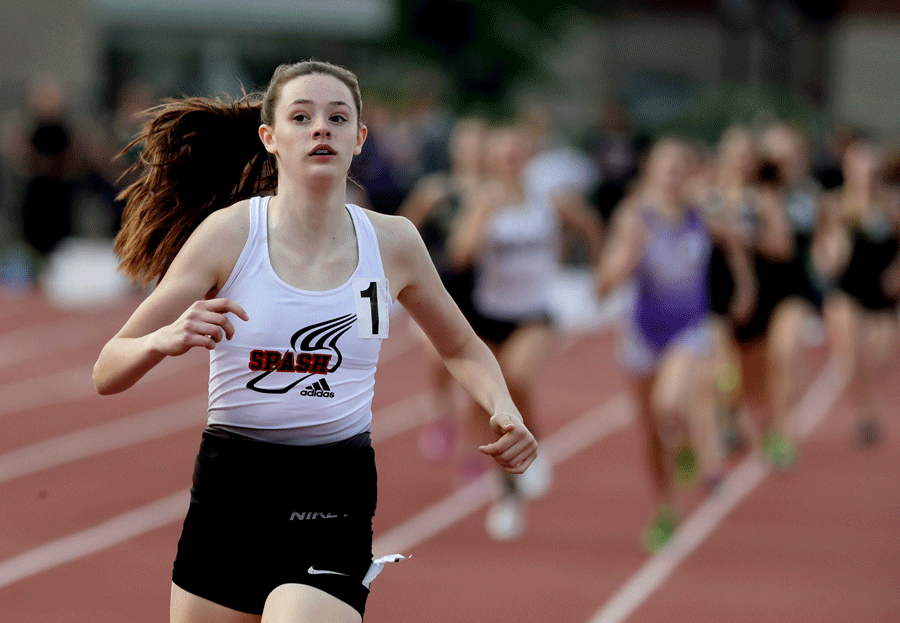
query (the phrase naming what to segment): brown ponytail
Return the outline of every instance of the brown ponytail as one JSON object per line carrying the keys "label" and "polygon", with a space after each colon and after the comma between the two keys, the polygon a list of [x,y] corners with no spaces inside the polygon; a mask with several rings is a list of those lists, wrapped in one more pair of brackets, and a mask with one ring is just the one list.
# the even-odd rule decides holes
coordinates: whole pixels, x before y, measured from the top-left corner
{"label": "brown ponytail", "polygon": [[120,271],[136,281],[148,283],[163,276],[176,255],[195,228],[212,212],[255,195],[274,191],[277,180],[275,160],[264,148],[258,134],[262,96],[252,93],[237,101],[193,97],[181,100],[169,100],[150,111],[152,117],[135,140],[126,150],[142,143],[141,159],[131,168],[140,172],[141,177],[122,192],[119,198],[126,202],[121,229],[115,240],[115,249],[121,258]]}

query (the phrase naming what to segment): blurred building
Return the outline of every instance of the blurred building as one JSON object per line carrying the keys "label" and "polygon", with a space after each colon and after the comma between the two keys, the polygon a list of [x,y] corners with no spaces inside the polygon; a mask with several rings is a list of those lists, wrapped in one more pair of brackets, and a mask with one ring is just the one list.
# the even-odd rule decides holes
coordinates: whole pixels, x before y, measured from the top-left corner
{"label": "blurred building", "polygon": [[[692,105],[694,117],[713,114],[699,109],[723,104],[710,93],[728,92],[739,103],[773,84],[792,96],[836,119],[900,138],[900,118],[891,113],[900,96],[900,4],[893,0],[636,0],[626,3],[609,0],[577,0],[549,5],[510,0],[495,2],[452,0],[254,0],[6,0],[0,10],[0,110],[20,105],[32,76],[51,73],[61,79],[82,111],[110,112],[119,93],[133,82],[151,80],[162,94],[235,92],[260,85],[278,61],[314,56],[352,64],[363,76],[388,84],[417,63],[437,64],[468,79],[473,88],[505,87],[536,90],[557,98],[564,121],[574,129],[602,107],[598,100],[623,97],[641,124],[664,124]],[[439,53],[426,59],[393,47],[398,28],[431,35]],[[524,66],[526,55],[545,81],[520,85],[505,79]],[[550,34],[540,11],[552,12],[561,25]],[[499,42],[494,47],[471,47],[478,35]],[[422,21],[437,14],[454,18],[426,28]],[[504,59],[485,59],[484,55],[504,52]]]}

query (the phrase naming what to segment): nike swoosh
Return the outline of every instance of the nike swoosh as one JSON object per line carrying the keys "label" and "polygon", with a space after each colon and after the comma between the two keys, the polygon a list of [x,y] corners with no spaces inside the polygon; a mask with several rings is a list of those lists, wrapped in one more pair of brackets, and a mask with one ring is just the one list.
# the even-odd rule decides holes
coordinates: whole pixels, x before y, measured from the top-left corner
{"label": "nike swoosh", "polygon": [[310,566],[307,572],[311,575],[330,574],[337,575],[348,576],[348,574],[332,571],[326,570],[320,570],[316,569],[312,566]]}

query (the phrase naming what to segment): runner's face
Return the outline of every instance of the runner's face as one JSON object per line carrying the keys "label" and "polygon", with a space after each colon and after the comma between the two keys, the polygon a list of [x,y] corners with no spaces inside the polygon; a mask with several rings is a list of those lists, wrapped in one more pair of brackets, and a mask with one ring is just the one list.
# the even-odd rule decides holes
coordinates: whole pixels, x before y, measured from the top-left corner
{"label": "runner's face", "polygon": [[844,173],[848,183],[860,187],[867,187],[874,183],[880,165],[878,152],[870,146],[863,144],[849,146],[845,152],[844,165]]}
{"label": "runner's face", "polygon": [[502,128],[493,133],[489,140],[489,150],[487,157],[498,178],[518,180],[521,174],[527,155],[523,137],[514,130],[507,128]]}
{"label": "runner's face", "polygon": [[668,143],[658,147],[651,160],[649,173],[651,185],[656,186],[658,190],[668,193],[677,194],[681,192],[687,179],[689,165],[688,163],[689,155],[688,151],[676,143]]}
{"label": "runner's face", "polygon": [[326,74],[310,74],[292,79],[283,85],[277,101],[274,124],[261,126],[260,135],[267,150],[277,156],[280,173],[299,179],[305,178],[343,180],[347,175],[353,155],[359,155],[368,130],[358,123],[358,112],[355,108],[351,91],[341,80]]}
{"label": "runner's face", "polygon": [[464,120],[457,124],[452,134],[450,144],[450,155],[454,164],[462,169],[477,170],[483,165],[485,140],[485,129],[483,125],[477,122]]}
{"label": "runner's face", "polygon": [[734,136],[724,145],[722,150],[723,168],[726,172],[737,175],[740,179],[745,180],[749,179],[756,166],[756,160],[752,138],[748,135],[741,133]]}

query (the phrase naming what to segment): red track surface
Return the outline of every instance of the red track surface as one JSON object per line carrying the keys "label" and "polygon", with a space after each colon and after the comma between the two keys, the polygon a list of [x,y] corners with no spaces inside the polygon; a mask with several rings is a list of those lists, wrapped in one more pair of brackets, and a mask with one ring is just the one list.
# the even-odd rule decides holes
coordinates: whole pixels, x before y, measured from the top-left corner
{"label": "red track surface", "polygon": [[[398,321],[382,353],[375,405],[374,440],[379,462],[380,495],[375,548],[387,534],[413,559],[389,566],[373,585],[366,621],[423,622],[501,621],[587,623],[624,594],[631,617],[607,619],[651,622],[900,622],[900,422],[894,413],[888,414],[886,440],[872,451],[855,448],[848,402],[842,395],[803,445],[800,469],[790,477],[765,476],[683,559],[667,553],[650,566],[671,562],[671,575],[626,586],[650,560],[638,547],[638,536],[652,508],[638,432],[621,407],[625,383],[614,362],[612,337],[607,330],[564,337],[536,387],[544,448],[558,463],[552,493],[529,506],[527,534],[512,544],[493,543],[484,533],[484,503],[431,535],[413,532],[404,522],[442,502],[455,491],[453,472],[422,460],[417,450],[419,428],[407,425],[427,420],[427,371],[419,344]],[[90,312],[61,312],[34,295],[0,304],[0,426],[0,622],[157,622],[167,620],[170,572],[182,514],[179,498],[167,506],[159,528],[134,527],[151,512],[128,515],[122,524],[135,534],[103,547],[104,530],[85,531],[186,489],[204,420],[206,357],[201,351],[164,363],[128,393],[104,398],[91,393],[90,368],[103,342],[117,330],[137,301]],[[825,353],[810,354],[811,375],[822,370]],[[36,445],[71,433],[68,441],[51,446]],[[567,458],[564,451],[574,442],[584,446]],[[73,557],[74,548],[86,545],[92,552]],[[122,438],[129,422],[130,440],[104,446]],[[891,387],[900,387],[900,378],[892,371]],[[76,453],[55,464],[60,452]]]}

